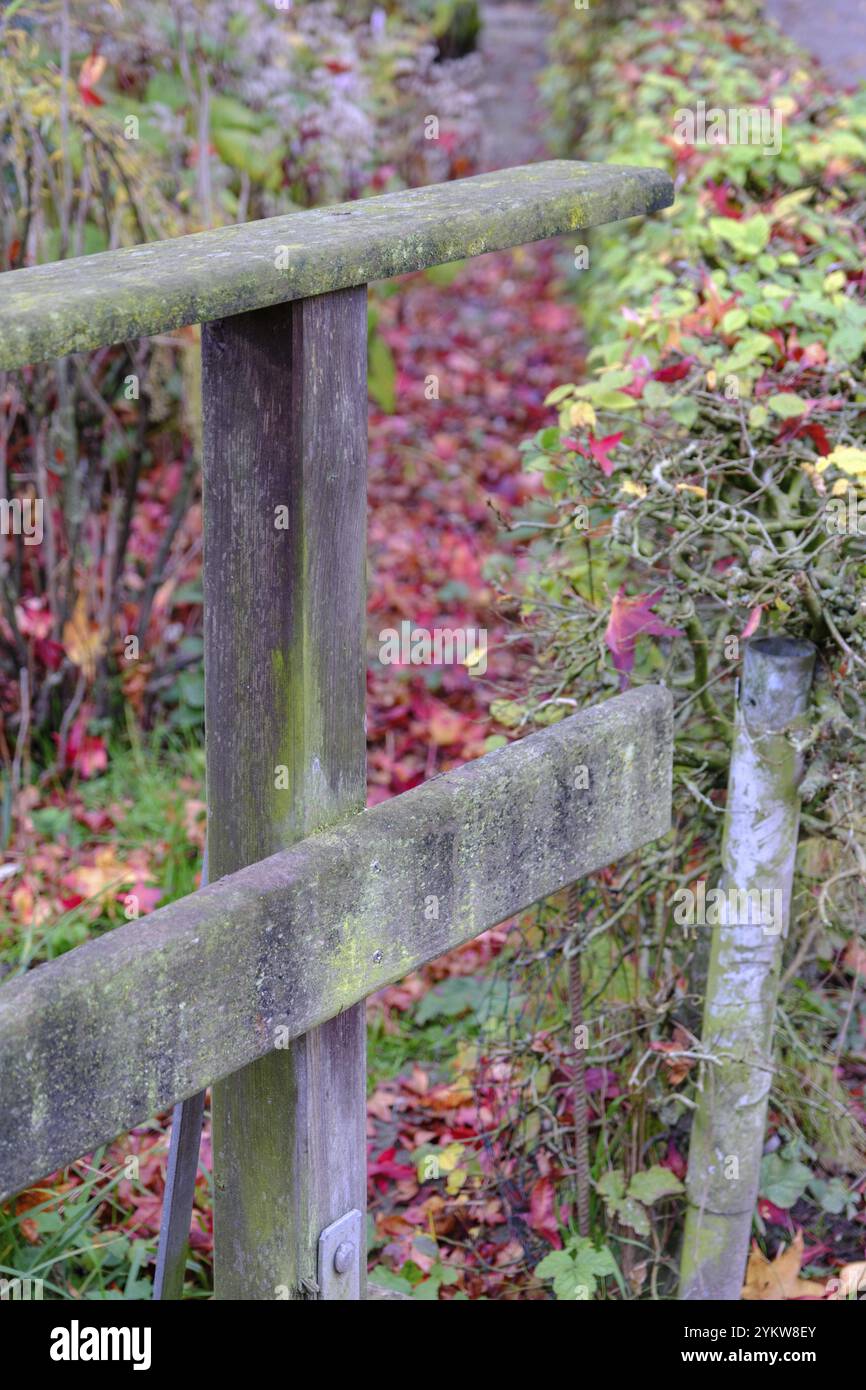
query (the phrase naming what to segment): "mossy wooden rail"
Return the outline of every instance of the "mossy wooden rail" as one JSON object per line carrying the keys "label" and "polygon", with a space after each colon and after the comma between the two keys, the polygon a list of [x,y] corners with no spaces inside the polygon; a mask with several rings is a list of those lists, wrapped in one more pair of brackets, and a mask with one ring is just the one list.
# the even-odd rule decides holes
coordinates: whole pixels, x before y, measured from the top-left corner
{"label": "mossy wooden rail", "polygon": [[651,688],[621,696],[365,813],[365,736],[366,285],[368,281],[657,210],[672,202],[672,184],[661,171],[556,161],[1,275],[0,370],[202,322],[206,744],[210,886],[0,988],[0,1191],[13,1192],[177,1101],[158,1284],[164,1298],[181,1292],[204,1086],[212,1084],[217,1298],[364,1298],[365,1048],[363,1000],[371,991],[665,831],[670,813],[671,715],[667,693]]}

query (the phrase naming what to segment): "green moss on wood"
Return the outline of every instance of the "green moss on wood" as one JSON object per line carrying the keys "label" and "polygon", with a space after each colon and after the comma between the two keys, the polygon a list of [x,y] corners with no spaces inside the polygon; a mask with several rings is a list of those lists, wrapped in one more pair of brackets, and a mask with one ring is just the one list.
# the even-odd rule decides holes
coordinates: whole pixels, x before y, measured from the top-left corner
{"label": "green moss on wood", "polygon": [[549,161],[451,182],[205,232],[161,242],[6,273],[0,277],[0,369],[15,367],[323,293],[658,210],[674,201],[671,180],[661,170],[566,161]]}
{"label": "green moss on wood", "polygon": [[[340,1013],[369,994],[576,879],[666,832],[669,827],[672,723],[670,695],[647,686],[586,711],[298,843],[136,923],[130,923],[0,989],[0,1114],[0,1196],[20,1188],[272,1050],[278,1025],[295,1038]],[[439,898],[439,918],[426,920],[423,900],[432,893]],[[575,789],[574,768],[589,767],[590,791]]]}

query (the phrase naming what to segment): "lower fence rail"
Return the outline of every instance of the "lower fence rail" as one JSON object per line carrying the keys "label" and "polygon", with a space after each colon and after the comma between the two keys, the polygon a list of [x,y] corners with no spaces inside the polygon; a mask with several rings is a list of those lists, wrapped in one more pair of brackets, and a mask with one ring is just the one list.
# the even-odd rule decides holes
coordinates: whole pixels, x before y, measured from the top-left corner
{"label": "lower fence rail", "polygon": [[317,834],[39,968],[0,989],[0,1114],[0,1197],[8,1196],[358,1003],[370,994],[563,887],[665,833],[670,823],[672,720],[670,694],[649,685],[609,700]]}

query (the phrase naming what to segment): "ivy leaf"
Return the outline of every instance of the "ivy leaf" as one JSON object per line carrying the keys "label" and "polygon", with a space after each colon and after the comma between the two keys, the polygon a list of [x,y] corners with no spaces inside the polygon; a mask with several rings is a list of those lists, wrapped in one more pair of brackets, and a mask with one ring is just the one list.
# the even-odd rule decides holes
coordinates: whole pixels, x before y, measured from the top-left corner
{"label": "ivy leaf", "polygon": [[787,1209],[793,1206],[805,1193],[813,1175],[806,1165],[798,1161],[790,1161],[783,1159],[779,1153],[773,1153],[764,1157],[761,1166],[759,1190],[761,1195],[780,1208]]}
{"label": "ivy leaf", "polygon": [[655,1165],[634,1175],[629,1185],[628,1196],[650,1205],[665,1196],[681,1193],[684,1189],[681,1181],[669,1168]]}
{"label": "ivy leaf", "polygon": [[616,1214],[621,1223],[630,1227],[640,1236],[644,1237],[650,1234],[650,1222],[645,1208],[639,1201],[627,1196],[617,1207]]}
{"label": "ivy leaf", "polygon": [[624,1198],[626,1189],[623,1170],[616,1169],[607,1172],[596,1182],[596,1189],[607,1203],[617,1203]]}
{"label": "ivy leaf", "polygon": [[572,1239],[567,1250],[553,1252],[544,1258],[534,1270],[540,1279],[552,1279],[554,1293],[558,1301],[582,1301],[591,1299],[595,1293],[599,1279],[609,1275],[620,1276],[615,1260],[606,1246],[597,1249],[588,1238],[578,1237]]}

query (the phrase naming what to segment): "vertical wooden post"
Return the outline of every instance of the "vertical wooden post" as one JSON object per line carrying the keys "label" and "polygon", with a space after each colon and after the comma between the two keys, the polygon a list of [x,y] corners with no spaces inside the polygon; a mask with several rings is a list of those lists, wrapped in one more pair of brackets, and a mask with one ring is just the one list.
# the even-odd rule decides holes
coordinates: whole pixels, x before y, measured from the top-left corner
{"label": "vertical wooden post", "polygon": [[[205,639],[209,868],[211,882],[361,809],[365,800],[365,569],[367,414],[366,381],[366,287],[356,287],[224,319],[202,329],[204,435]],[[317,1244],[321,1230],[354,1208],[365,1211],[365,1011],[361,1004],[288,1046],[270,1054],[215,1086],[213,1100],[216,1296],[225,1300],[315,1297]],[[366,1262],[362,1239],[357,1252],[364,1298]]]}
{"label": "vertical wooden post", "polygon": [[713,932],[703,1016],[702,1050],[714,1060],[702,1064],[702,1085],[694,1112],[687,1173],[688,1202],[681,1258],[681,1300],[739,1301],[747,1262],[754,1210],[758,1194],[769,1095],[773,1074],[773,1031],[784,940],[789,926],[800,811],[798,789],[802,774],[802,757],[790,735],[802,728],[808,707],[816,650],[811,642],[783,637],[753,639],[745,648],[741,691],[731,758],[722,847],[722,907]]}

